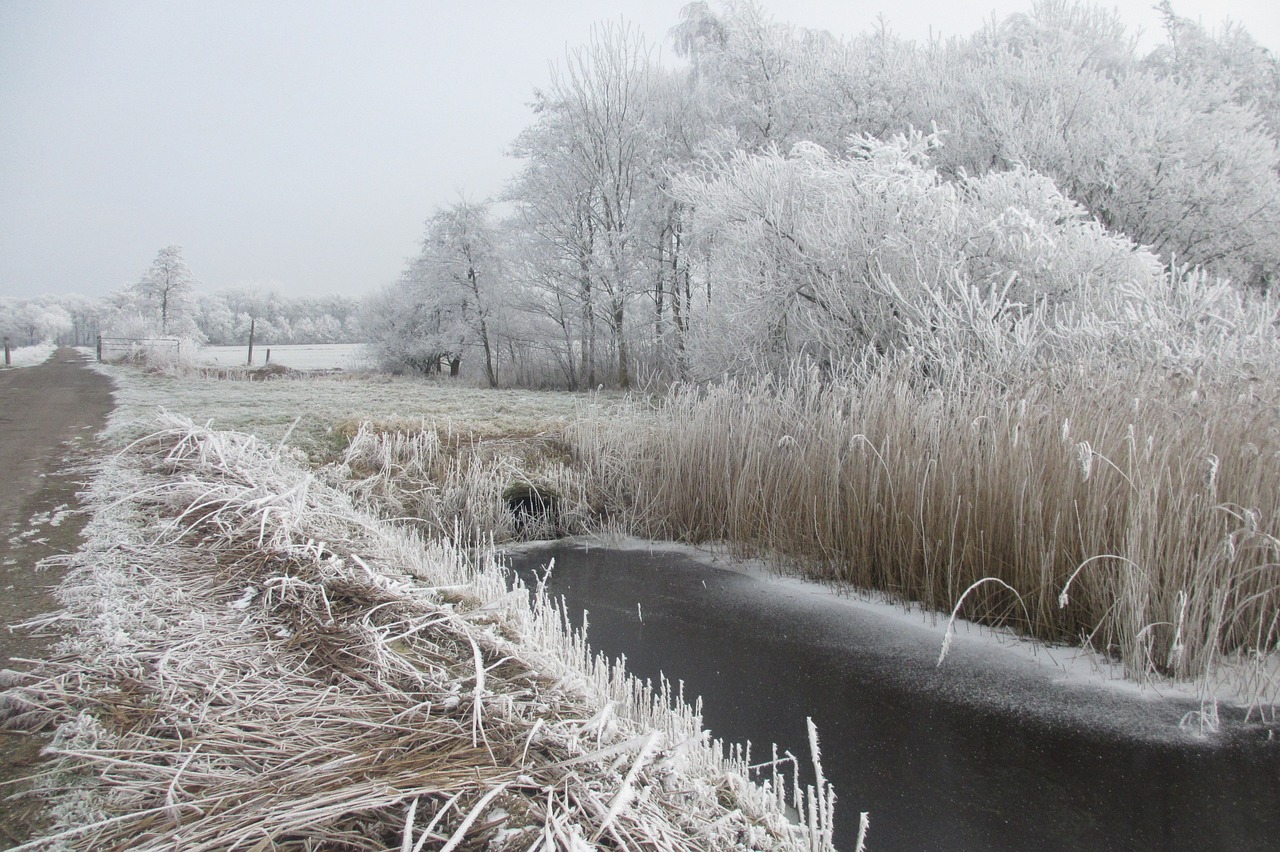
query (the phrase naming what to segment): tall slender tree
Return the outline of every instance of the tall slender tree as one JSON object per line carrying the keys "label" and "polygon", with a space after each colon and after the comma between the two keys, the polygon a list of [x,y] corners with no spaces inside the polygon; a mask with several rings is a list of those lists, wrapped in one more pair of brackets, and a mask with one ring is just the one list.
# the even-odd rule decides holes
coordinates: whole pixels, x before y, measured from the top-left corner
{"label": "tall slender tree", "polygon": [[182,256],[182,246],[164,246],[151,263],[151,267],[132,287],[143,310],[160,321],[160,334],[178,334],[191,324],[187,315],[192,295],[196,290],[196,278]]}
{"label": "tall slender tree", "polygon": [[581,286],[593,288],[592,296],[582,299],[591,323],[602,315],[610,334],[618,386],[629,387],[631,380],[628,307],[643,285],[643,245],[639,236],[642,222],[653,199],[652,184],[647,180],[654,153],[650,116],[655,78],[649,50],[638,30],[626,25],[597,27],[588,45],[570,52],[555,73],[549,90],[537,97],[540,131],[530,136],[540,144],[530,151],[530,169],[544,169],[570,176],[571,193],[557,214],[576,231]]}
{"label": "tall slender tree", "polygon": [[192,300],[195,290],[196,279],[184,259],[181,246],[171,245],[160,250],[150,268],[131,288],[133,300],[139,313],[151,322],[158,321],[158,330],[161,335],[198,336],[198,330],[191,316]]}

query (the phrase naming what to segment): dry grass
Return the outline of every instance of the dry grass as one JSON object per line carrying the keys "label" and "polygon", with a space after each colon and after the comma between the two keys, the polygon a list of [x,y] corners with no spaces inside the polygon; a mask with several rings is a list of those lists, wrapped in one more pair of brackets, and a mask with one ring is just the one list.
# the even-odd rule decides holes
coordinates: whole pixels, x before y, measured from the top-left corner
{"label": "dry grass", "polygon": [[[52,344],[40,344],[31,346],[14,347],[9,350],[9,368],[17,368],[38,365],[49,359],[53,354],[56,347]],[[0,360],[0,369],[5,369],[6,365],[3,360]]]}
{"label": "dry grass", "polygon": [[811,821],[803,828],[784,819],[785,778],[755,784],[747,779],[749,756],[709,741],[695,712],[673,697],[666,684],[652,689],[590,653],[543,594],[513,589],[489,556],[476,562],[445,541],[429,542],[361,512],[287,456],[252,438],[173,421],[108,462],[90,493],[95,515],[60,596],[67,610],[36,625],[69,632],[56,655],[3,696],[11,724],[56,730],[44,790],[57,801],[58,832],[23,848],[540,849],[582,848],[717,849],[830,849],[831,793],[825,788],[790,802]]}
{"label": "dry grass", "polygon": [[1274,381],[1249,378],[1204,380],[1114,369],[1045,371],[1016,389],[976,383],[949,392],[900,369],[887,368],[845,384],[800,371],[782,382],[678,390],[662,405],[636,404],[629,414],[582,420],[571,432],[597,486],[611,489],[608,501],[642,535],[691,541],[724,540],[744,552],[776,555],[815,577],[883,591],[946,612],[983,577],[1001,580],[974,588],[962,606],[965,617],[1014,625],[1045,640],[1082,641],[1122,660],[1131,677],[1205,678],[1229,654],[1246,664],[1255,683],[1242,685],[1261,706],[1274,707],[1280,695],[1264,664],[1280,639],[1280,428],[1276,420],[1280,393]]}
{"label": "dry grass", "polygon": [[529,434],[488,425],[396,418],[388,421],[368,421],[340,426],[340,432],[350,436],[340,463],[327,469],[348,492],[358,496],[363,505],[386,516],[420,522],[430,535],[477,541],[499,541],[542,539],[589,532],[598,521],[599,511],[590,504],[585,481],[558,429]]}
{"label": "dry grass", "polygon": [[[117,407],[108,433],[118,441],[137,437],[159,408],[202,422],[251,433],[266,441],[296,448],[324,470],[325,479],[357,496],[364,507],[388,517],[414,520],[429,534],[510,541],[584,532],[597,524],[602,510],[597,499],[590,499],[561,434],[580,411],[605,411],[620,403],[618,396],[478,389],[447,382],[363,374],[326,376],[289,374],[285,380],[265,382],[231,381],[218,370],[201,368],[146,372],[133,368],[98,365],[115,382]],[[550,511],[532,515],[511,512],[512,494],[531,491],[547,499]]]}

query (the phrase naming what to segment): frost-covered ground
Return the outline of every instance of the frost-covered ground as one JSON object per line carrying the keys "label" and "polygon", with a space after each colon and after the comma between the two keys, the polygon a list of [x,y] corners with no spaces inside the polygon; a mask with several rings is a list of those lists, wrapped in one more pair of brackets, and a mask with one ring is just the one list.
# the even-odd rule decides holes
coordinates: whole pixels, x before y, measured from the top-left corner
{"label": "frost-covered ground", "polygon": [[[254,366],[268,363],[277,364],[300,370],[336,369],[349,370],[360,369],[365,366],[364,344],[303,344],[265,345],[257,344],[254,349]],[[223,366],[239,366],[247,363],[248,350],[246,345],[202,347],[196,354],[196,361]]]}
{"label": "frost-covered ground", "polygon": [[266,440],[279,441],[288,433],[290,442],[310,453],[341,447],[360,420],[461,423],[481,432],[534,434],[565,425],[582,406],[609,406],[617,396],[519,390],[494,390],[471,388],[447,381],[430,382],[419,379],[378,375],[288,377],[267,381],[233,381],[189,375],[149,373],[127,366],[98,364],[94,367],[112,378],[116,385],[116,403],[108,433],[123,436],[163,408],[215,427],[249,432]]}
{"label": "frost-covered ground", "polygon": [[[333,460],[345,445],[356,423],[364,419],[410,427],[416,422],[461,424],[477,434],[553,434],[584,412],[609,412],[618,400],[618,396],[477,389],[446,382],[372,375],[307,377],[259,382],[174,377],[144,373],[136,368],[98,365],[117,382],[117,406],[110,431],[122,438],[161,408],[216,426],[249,432],[274,443],[286,439],[318,460]],[[1148,679],[1138,682],[1126,678],[1122,669],[1080,648],[1050,648],[963,621],[961,610],[957,642],[989,649],[993,659],[1004,659],[1011,665],[1053,665],[1061,678],[1147,697],[1169,696],[1201,703],[1211,716],[1215,700],[1226,704],[1247,703],[1246,696],[1262,697],[1273,706],[1280,698],[1280,673],[1275,656],[1265,661],[1229,660],[1220,667],[1217,682],[1199,685]],[[934,632],[930,639],[941,652],[947,619],[944,615],[908,609],[875,596],[838,594],[851,607],[870,607],[881,617],[895,616],[903,627]],[[760,563],[739,563],[717,558],[722,567],[754,571],[773,582],[791,584],[798,594],[832,596],[828,586],[775,576]]]}
{"label": "frost-covered ground", "polygon": [[[49,343],[16,348],[10,350],[10,368],[33,366],[42,363],[51,357],[56,348],[54,344]],[[0,369],[4,369],[4,363],[0,359]]]}
{"label": "frost-covered ground", "polygon": [[27,674],[9,674],[0,705],[13,725],[54,730],[52,767],[41,777],[56,805],[54,833],[22,848],[131,849],[301,848],[550,850],[595,848],[830,850],[833,807],[829,787],[791,801],[808,826],[788,822],[783,799],[800,795],[794,784],[753,783],[739,752],[727,757],[703,730],[697,716],[667,690],[636,684],[618,667],[593,658],[544,596],[513,592],[491,558],[477,558],[444,542],[428,542],[356,508],[346,496],[316,480],[295,451],[170,417],[105,463],[88,495],[93,516],[59,597],[67,610],[46,620],[65,634],[58,660]]}

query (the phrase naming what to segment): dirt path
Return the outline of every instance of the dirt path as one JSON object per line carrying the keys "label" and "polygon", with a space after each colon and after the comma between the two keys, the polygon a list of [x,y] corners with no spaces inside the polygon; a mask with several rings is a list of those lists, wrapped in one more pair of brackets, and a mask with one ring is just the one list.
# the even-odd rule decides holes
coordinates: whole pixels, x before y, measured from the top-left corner
{"label": "dirt path", "polygon": [[[61,570],[55,567],[37,573],[34,566],[46,557],[76,551],[85,518],[75,511],[78,505],[76,492],[82,487],[95,446],[94,437],[104,425],[112,406],[110,380],[88,368],[80,354],[71,349],[59,349],[50,361],[38,366],[0,371],[0,626],[0,669],[23,669],[23,660],[44,656],[50,639],[10,629],[14,625],[57,608],[50,591],[61,580]],[[7,800],[15,785],[0,786],[0,849],[27,840],[39,824],[40,807],[35,802]],[[0,732],[0,783],[25,777],[37,767],[42,740],[30,735]]]}

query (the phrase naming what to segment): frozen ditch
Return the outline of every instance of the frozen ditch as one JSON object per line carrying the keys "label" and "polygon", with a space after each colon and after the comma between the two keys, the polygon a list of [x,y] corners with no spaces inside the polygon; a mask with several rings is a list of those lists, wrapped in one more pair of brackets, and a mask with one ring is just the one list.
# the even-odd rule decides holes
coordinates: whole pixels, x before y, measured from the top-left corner
{"label": "frozen ditch", "polygon": [[705,701],[704,720],[715,736],[803,752],[806,716],[812,716],[823,736],[823,765],[838,797],[836,846],[850,849],[859,810],[872,812],[875,849],[1268,849],[1280,833],[1280,739],[1263,725],[1228,723],[1222,733],[1206,735],[1178,723],[1201,708],[1192,696],[1142,691],[1072,650],[1042,650],[972,627],[959,629],[942,668],[936,667],[946,621],[839,596],[811,583],[776,578],[686,549],[630,543],[620,548],[565,543],[513,551],[508,555],[519,575],[530,582],[553,557],[547,590],[568,603],[571,620],[580,625],[586,609],[591,648],[612,657],[625,655],[628,669],[640,677],[665,676]]}

